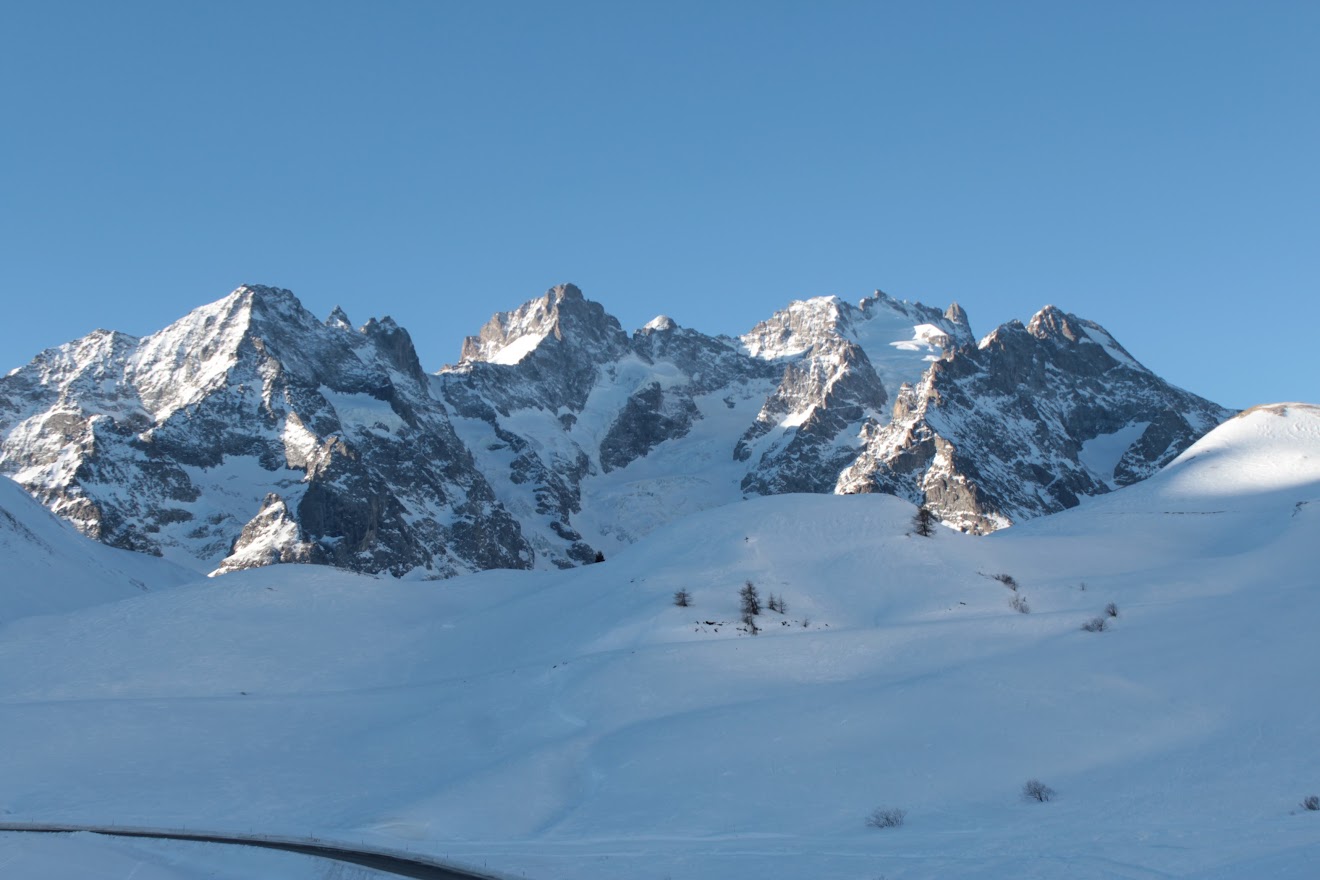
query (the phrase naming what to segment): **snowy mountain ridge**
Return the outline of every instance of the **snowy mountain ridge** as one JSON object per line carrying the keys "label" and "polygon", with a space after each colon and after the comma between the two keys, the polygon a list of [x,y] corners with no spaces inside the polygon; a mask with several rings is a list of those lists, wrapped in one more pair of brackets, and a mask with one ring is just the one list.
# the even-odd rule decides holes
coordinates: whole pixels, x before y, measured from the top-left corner
{"label": "snowy mountain ridge", "polygon": [[318,321],[286,290],[248,285],[143,339],[102,331],[44,353],[0,380],[0,466],[42,502],[94,538],[218,573],[275,562],[317,562],[398,576],[443,577],[486,568],[570,567],[610,554],[678,516],[760,494],[885,492],[929,505],[944,522],[978,533],[1075,505],[1082,499],[1146,477],[1231,413],[1154,377],[1098,325],[1047,306],[1025,325],[1010,321],[976,342],[965,312],[955,304],[943,311],[876,293],[854,305],[830,296],[792,303],[737,339],[706,335],[661,317],[632,333],[573,285],[562,285],[492,320],[464,342],[458,363],[427,375],[405,330],[386,317],[354,328],[341,309]]}

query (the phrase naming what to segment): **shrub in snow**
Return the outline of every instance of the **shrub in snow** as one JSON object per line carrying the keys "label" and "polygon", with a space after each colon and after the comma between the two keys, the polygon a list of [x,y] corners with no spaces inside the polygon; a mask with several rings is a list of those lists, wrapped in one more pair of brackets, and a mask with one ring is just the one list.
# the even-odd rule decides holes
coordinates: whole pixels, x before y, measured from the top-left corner
{"label": "shrub in snow", "polygon": [[1001,573],[992,576],[994,580],[999,581],[1011,590],[1016,591],[1019,585],[1013,576],[1006,573]]}
{"label": "shrub in snow", "polygon": [[1107,626],[1107,619],[1102,616],[1098,616],[1091,619],[1082,625],[1082,630],[1089,632],[1102,632],[1106,630]]}
{"label": "shrub in snow", "polygon": [[1118,608],[1116,604],[1110,601],[1105,608],[1105,613],[1110,617],[1115,619],[1118,615]]}
{"label": "shrub in snow", "polygon": [[605,561],[605,557],[602,551],[597,551],[594,558],[594,563],[601,563]]}
{"label": "shrub in snow", "polygon": [[877,829],[896,828],[904,824],[907,811],[897,808],[877,808],[866,818],[866,825]]}
{"label": "shrub in snow", "polygon": [[673,604],[679,607],[688,607],[691,603],[691,597],[689,592],[685,589],[680,589],[674,593]]}
{"label": "shrub in snow", "polygon": [[1009,603],[1011,608],[1019,613],[1026,614],[1030,612],[1029,606],[1023,595],[1019,594],[1015,594]]}
{"label": "shrub in snow", "polygon": [[934,526],[935,518],[927,506],[923,505],[918,508],[913,520],[913,530],[916,535],[924,537],[931,537],[934,533]]}
{"label": "shrub in snow", "polygon": [[1320,796],[1312,795],[1303,799],[1300,806],[1309,811],[1320,811]]}
{"label": "shrub in snow", "polygon": [[1055,795],[1055,791],[1044,783],[1037,779],[1029,779],[1024,785],[1022,791],[1022,795],[1024,799],[1033,800],[1039,802],[1049,802]]}

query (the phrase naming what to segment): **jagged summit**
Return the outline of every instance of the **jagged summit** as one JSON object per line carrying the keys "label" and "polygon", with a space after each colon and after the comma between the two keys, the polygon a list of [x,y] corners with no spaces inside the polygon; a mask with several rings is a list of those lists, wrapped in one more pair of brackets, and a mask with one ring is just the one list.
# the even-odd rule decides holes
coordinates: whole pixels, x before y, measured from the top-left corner
{"label": "jagged summit", "polygon": [[[497,313],[484,325],[478,336],[465,339],[459,364],[441,370],[441,375],[465,376],[462,381],[480,388],[484,398],[501,412],[530,407],[564,408],[575,413],[584,406],[600,364],[617,360],[629,352],[629,338],[620,325],[599,303],[586,299],[574,284],[561,284],[512,311]],[[456,378],[448,387],[455,388]]]}
{"label": "jagged summit", "polygon": [[1070,320],[1072,317],[1053,305],[1047,305],[1033,315],[1026,326],[1028,332],[1041,339],[1060,337],[1071,342],[1078,342],[1082,335]]}
{"label": "jagged summit", "polygon": [[1002,324],[976,344],[965,309],[955,303],[942,310],[875,292],[855,304],[830,295],[790,303],[737,339],[708,335],[660,315],[632,334],[576,286],[565,283],[491,319],[464,343],[459,363],[430,376],[422,370],[409,332],[387,316],[354,327],[340,307],[320,321],[284,288],[247,284],[143,339],[102,330],[47,352],[0,380],[0,468],[87,534],[119,547],[166,555],[208,571],[292,561],[322,562],[363,571],[432,578],[489,567],[573,566],[613,551],[677,516],[754,495],[793,492],[888,492],[930,506],[947,524],[982,532],[1067,507],[1150,475],[1230,413],[1151,375],[1099,325],[1049,305],[1027,321]]}
{"label": "jagged summit", "polygon": [[351,322],[347,314],[340,306],[336,305],[324,323],[328,326],[346,330],[351,330],[352,326]]}
{"label": "jagged summit", "polygon": [[967,335],[970,339],[971,333],[968,317],[963,308],[956,302],[952,302],[946,310],[943,317],[956,325],[967,328]]}
{"label": "jagged summit", "polygon": [[585,348],[595,347],[618,348],[626,343],[626,337],[617,320],[607,314],[601,305],[584,298],[580,289],[572,284],[563,284],[552,288],[542,297],[532,300],[515,310],[495,314],[476,336],[468,336],[461,347],[460,364],[483,362],[507,365],[516,364],[547,341]]}

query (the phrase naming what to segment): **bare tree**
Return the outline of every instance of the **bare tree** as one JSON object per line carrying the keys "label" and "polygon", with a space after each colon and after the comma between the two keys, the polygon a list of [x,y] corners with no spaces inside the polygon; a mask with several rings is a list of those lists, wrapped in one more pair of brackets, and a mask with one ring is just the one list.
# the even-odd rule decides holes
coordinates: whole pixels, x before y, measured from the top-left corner
{"label": "bare tree", "polygon": [[691,594],[685,589],[680,589],[674,593],[673,600],[673,605],[680,607],[688,607],[691,603]]}
{"label": "bare tree", "polygon": [[759,595],[753,583],[749,579],[740,591],[740,595],[741,609],[744,617],[759,615],[762,611]]}
{"label": "bare tree", "polygon": [[929,537],[933,536],[935,519],[933,514],[925,504],[919,506],[912,522],[914,533],[919,536],[925,537]]}
{"label": "bare tree", "polygon": [[1022,791],[1022,795],[1024,799],[1033,800],[1040,802],[1046,802],[1051,800],[1055,795],[1055,791],[1051,788],[1039,780],[1034,778],[1028,780],[1024,785]]}

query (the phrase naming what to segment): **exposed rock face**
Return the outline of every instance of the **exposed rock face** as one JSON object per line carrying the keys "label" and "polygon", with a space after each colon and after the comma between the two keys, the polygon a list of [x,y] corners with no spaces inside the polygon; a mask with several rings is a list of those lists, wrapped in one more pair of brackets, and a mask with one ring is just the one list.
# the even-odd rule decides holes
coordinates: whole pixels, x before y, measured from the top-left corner
{"label": "exposed rock face", "polygon": [[[647,457],[658,446],[683,440],[704,417],[701,406],[729,408],[736,404],[711,401],[715,396],[741,402],[765,392],[748,392],[749,385],[766,385],[771,370],[742,351],[737,343],[682,328],[669,319],[656,319],[629,338],[598,304],[583,299],[576,287],[566,284],[512,312],[495,315],[479,335],[466,341],[461,362],[437,375],[438,394],[449,402],[454,425],[504,505],[518,517],[541,562],[565,567],[592,561],[600,545],[633,540],[641,531],[621,523],[636,514],[632,502],[618,496],[617,482],[604,479]],[[669,518],[654,494],[644,504],[657,506],[644,515],[652,526]],[[584,484],[589,494],[599,488],[594,505],[584,500]],[[725,492],[722,501],[738,498]]]}
{"label": "exposed rock face", "polygon": [[460,362],[431,376],[422,370],[408,333],[386,317],[354,329],[341,309],[320,323],[286,290],[247,286],[144,339],[102,331],[39,355],[31,364],[0,379],[0,468],[87,534],[109,543],[221,571],[280,562],[312,562],[404,576],[442,577],[479,568],[581,565],[682,514],[760,493],[888,491],[928,505],[947,523],[978,533],[1059,509],[1151,474],[1230,412],[1155,378],[1096,324],[1047,306],[1026,325],[1011,321],[976,343],[965,313],[956,303],[944,312],[877,293],[855,306],[832,297],[793,303],[738,339],[708,336],[661,316],[633,334],[569,284],[492,319],[463,345]]}
{"label": "exposed rock face", "polygon": [[1232,412],[1165,383],[1137,362],[1100,326],[1047,306],[1026,327],[1015,321],[997,328],[975,348],[960,348],[931,366],[919,384],[901,390],[889,424],[870,428],[862,455],[840,475],[836,489],[843,492],[882,491],[927,504],[946,522],[972,532],[987,532],[1018,520],[1075,506],[1083,496],[1101,494],[1152,473]]}
{"label": "exposed rock face", "polygon": [[230,554],[220,563],[217,574],[281,563],[325,563],[325,555],[320,545],[307,540],[302,529],[279,494],[269,493],[256,516],[245,525]]}
{"label": "exposed rock face", "polygon": [[666,396],[658,381],[651,383],[632,393],[600,444],[600,464],[605,472],[622,467],[645,455],[653,448],[666,440],[679,439],[687,434],[693,422],[701,416],[690,396],[682,395]]}
{"label": "exposed rock face", "polygon": [[1119,486],[1129,485],[1150,476],[1167,464],[1207,431],[1204,427],[1195,426],[1181,413],[1172,409],[1165,409],[1157,414],[1135,442],[1124,451],[1113,471],[1114,482]]}
{"label": "exposed rock face", "polygon": [[854,307],[831,296],[795,303],[742,337],[748,352],[783,366],[782,379],[734,450],[736,458],[754,461],[741,486],[747,493],[832,492],[839,472],[856,458],[863,429],[884,419],[885,404],[904,381],[918,377],[928,360],[972,340],[965,315],[955,303],[946,315],[927,307],[896,301],[879,292]]}
{"label": "exposed rock face", "polygon": [[[600,365],[617,359],[629,350],[627,337],[617,321],[598,304],[584,299],[580,290],[572,284],[561,285],[511,312],[497,314],[483,327],[478,336],[465,339],[458,369],[504,414],[513,409],[532,407],[581,409],[595,382]],[[499,368],[517,365],[516,372]]]}

